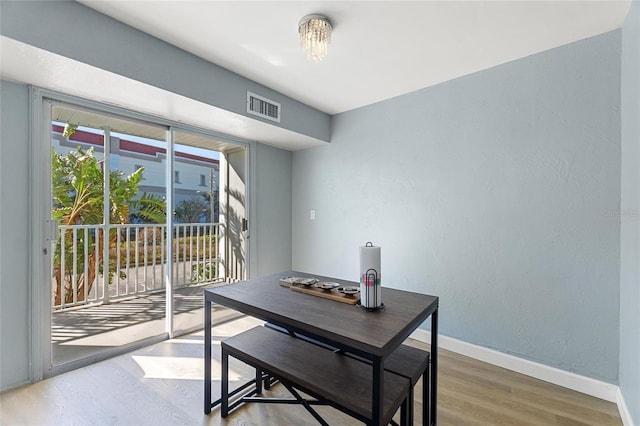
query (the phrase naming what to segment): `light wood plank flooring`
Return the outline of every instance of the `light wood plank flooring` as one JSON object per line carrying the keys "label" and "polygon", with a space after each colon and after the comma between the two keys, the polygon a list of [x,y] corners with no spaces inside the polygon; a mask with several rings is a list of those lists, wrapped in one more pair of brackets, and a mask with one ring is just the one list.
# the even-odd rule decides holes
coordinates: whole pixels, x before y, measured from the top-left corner
{"label": "light wood plank flooring", "polygon": [[[0,395],[0,425],[15,425],[307,425],[317,425],[316,421],[300,406],[253,404],[239,408],[226,419],[221,419],[218,408],[208,416],[203,415],[203,333],[199,332],[164,342],[5,393]],[[440,350],[438,425],[622,425],[615,404],[600,400],[447,351]],[[214,327],[215,342],[261,323],[251,318],[243,318]],[[356,425],[360,423],[329,407],[317,407],[319,411],[331,425]],[[230,379],[236,384],[251,376],[253,371],[232,359]],[[416,388],[415,425],[421,424],[421,382]],[[214,396],[219,396],[220,363],[213,360]],[[289,396],[280,384],[270,391],[272,395]],[[427,349],[428,345],[409,339],[408,344]],[[219,357],[219,349],[214,348],[214,356]]]}

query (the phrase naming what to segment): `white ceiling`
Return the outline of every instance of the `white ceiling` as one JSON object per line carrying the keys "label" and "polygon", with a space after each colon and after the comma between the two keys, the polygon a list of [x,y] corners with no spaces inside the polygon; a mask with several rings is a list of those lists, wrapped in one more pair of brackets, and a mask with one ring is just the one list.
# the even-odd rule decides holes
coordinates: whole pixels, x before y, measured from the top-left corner
{"label": "white ceiling", "polygon": [[[327,113],[335,114],[393,97],[621,27],[630,4],[629,0],[588,1],[584,0],[560,1],[376,1],[236,1],[148,0],[134,1],[80,0],[81,3],[183,49]],[[298,44],[297,25],[300,18],[311,13],[322,13],[329,17],[334,27],[333,42],[325,59],[319,64],[307,60]]]}

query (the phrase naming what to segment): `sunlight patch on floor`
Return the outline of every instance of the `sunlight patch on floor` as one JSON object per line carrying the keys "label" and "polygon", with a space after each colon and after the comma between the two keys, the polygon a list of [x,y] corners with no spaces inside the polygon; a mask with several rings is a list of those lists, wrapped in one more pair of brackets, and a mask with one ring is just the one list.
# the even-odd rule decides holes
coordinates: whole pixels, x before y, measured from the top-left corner
{"label": "sunlight patch on floor", "polygon": [[[144,356],[134,355],[132,358],[144,372],[144,378],[161,379],[196,380],[202,381],[204,378],[204,366],[202,358],[183,357],[151,356]],[[212,364],[212,380],[220,380],[221,376],[221,363],[213,359]],[[235,381],[239,380],[243,377],[229,368],[229,381]]]}

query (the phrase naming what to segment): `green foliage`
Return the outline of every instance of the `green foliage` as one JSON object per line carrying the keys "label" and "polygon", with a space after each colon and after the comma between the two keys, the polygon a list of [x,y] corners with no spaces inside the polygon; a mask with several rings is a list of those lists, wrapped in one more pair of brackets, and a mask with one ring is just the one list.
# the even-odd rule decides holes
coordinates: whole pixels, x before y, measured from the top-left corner
{"label": "green foliage", "polygon": [[[97,225],[103,223],[104,207],[104,198],[103,183],[104,179],[103,164],[95,158],[92,147],[86,151],[80,148],[63,156],[52,151],[52,187],[53,205],[51,215],[60,225]],[[75,241],[75,259],[66,259],[63,272],[60,245],[59,240],[54,256],[54,265],[57,283],[56,296],[56,305],[61,303],[62,286],[65,285],[65,302],[73,302],[75,293],[76,300],[84,300],[84,285],[90,290],[97,273],[103,274],[103,230],[88,232],[80,229],[75,236],[70,231],[64,234],[65,255],[72,256]],[[141,168],[128,176],[117,170],[110,170],[109,213],[109,224],[127,224],[129,216],[134,214],[153,223],[164,223],[166,216],[166,203],[159,195],[143,193],[138,199],[138,186],[145,169]],[[116,269],[115,259],[109,258],[108,282],[112,283]],[[107,237],[110,247],[115,247],[117,236],[116,229],[112,229]],[[76,273],[74,278],[73,260],[76,262]],[[85,276],[85,257],[87,261],[87,276]],[[96,250],[96,238],[99,243]],[[71,287],[75,279],[75,288]],[[99,268],[96,272],[96,262]]]}
{"label": "green foliage", "polygon": [[203,262],[192,266],[192,271],[191,282],[194,283],[213,280],[216,275],[216,267],[214,263],[208,262]]}
{"label": "green foliage", "polygon": [[[102,163],[95,158],[92,147],[86,152],[80,148],[63,156],[52,151],[52,185],[53,201],[52,218],[63,225],[86,224],[103,224],[103,208],[104,204],[103,187],[104,177]],[[110,170],[110,176],[109,207],[111,224],[117,224],[128,223],[129,214],[135,214],[151,223],[163,223],[166,218],[166,203],[164,199],[156,194],[143,193],[137,200],[138,186],[145,168],[140,168],[127,177],[120,170]]]}
{"label": "green foliage", "polygon": [[175,218],[178,223],[199,223],[201,219],[209,213],[209,205],[202,199],[193,197],[193,198],[184,200],[177,204],[175,211]]}
{"label": "green foliage", "polygon": [[166,222],[166,202],[163,198],[156,194],[150,194],[144,193],[137,199],[130,201],[130,209],[131,215],[146,223],[162,223]]}
{"label": "green foliage", "polygon": [[78,126],[76,125],[67,123],[64,128],[63,134],[62,135],[67,138],[71,137],[76,131]]}
{"label": "green foliage", "polygon": [[64,156],[52,151],[52,191],[53,201],[52,218],[63,225],[86,224],[102,224],[103,210],[103,174],[93,154],[93,149],[89,149],[86,153],[78,147],[77,152],[72,152]]}

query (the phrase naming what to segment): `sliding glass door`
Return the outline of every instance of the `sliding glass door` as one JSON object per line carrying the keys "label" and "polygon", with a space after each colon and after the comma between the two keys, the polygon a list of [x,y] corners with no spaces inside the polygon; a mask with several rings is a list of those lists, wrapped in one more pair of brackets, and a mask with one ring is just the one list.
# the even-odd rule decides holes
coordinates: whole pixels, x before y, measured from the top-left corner
{"label": "sliding glass door", "polygon": [[42,236],[46,266],[42,266],[44,282],[37,317],[43,342],[33,344],[41,347],[43,377],[61,373],[157,341],[203,328],[202,292],[205,287],[238,281],[246,277],[247,228],[246,203],[247,144],[231,141],[206,132],[84,101],[60,95],[61,99],[43,97],[44,137],[40,162],[50,173],[41,173],[43,193],[42,221],[47,223]]}

